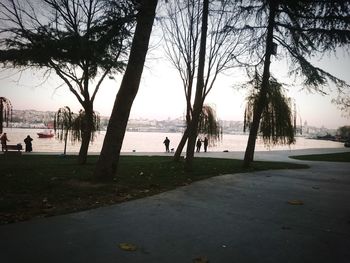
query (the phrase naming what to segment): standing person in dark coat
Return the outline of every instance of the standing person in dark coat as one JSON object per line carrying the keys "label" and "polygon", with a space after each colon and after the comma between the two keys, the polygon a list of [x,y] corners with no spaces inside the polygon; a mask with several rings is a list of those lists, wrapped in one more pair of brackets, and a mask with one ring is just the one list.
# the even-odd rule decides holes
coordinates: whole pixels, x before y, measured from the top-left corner
{"label": "standing person in dark coat", "polygon": [[167,136],[163,143],[165,144],[166,152],[170,152],[169,148],[170,142],[170,140],[168,138]]}
{"label": "standing person in dark coat", "polygon": [[196,147],[196,152],[200,152],[200,150],[202,143],[200,139],[198,139],[196,144],[197,148]]}
{"label": "standing person in dark coat", "polygon": [[204,139],[204,152],[207,152],[208,142],[208,140],[206,136]]}
{"label": "standing person in dark coat", "polygon": [[25,147],[25,152],[31,152],[32,150],[32,140],[33,140],[29,135],[24,139]]}

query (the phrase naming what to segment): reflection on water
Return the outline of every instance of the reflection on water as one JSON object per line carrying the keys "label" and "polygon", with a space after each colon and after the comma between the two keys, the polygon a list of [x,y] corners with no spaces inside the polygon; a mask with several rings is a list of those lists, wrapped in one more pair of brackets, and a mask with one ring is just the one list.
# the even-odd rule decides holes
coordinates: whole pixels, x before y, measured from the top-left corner
{"label": "reflection on water", "polygon": [[[136,132],[127,132],[122,147],[122,152],[131,152],[134,150],[138,152],[165,152],[165,147],[163,143],[166,136],[170,139],[170,148],[176,148],[181,138],[182,134],[178,133]],[[57,138],[38,138],[37,133],[43,131],[38,129],[29,129],[5,128],[3,132],[6,132],[10,141],[9,144],[14,144],[21,143],[24,145],[23,139],[29,134],[33,139],[33,152],[63,152],[64,143],[59,141]],[[223,140],[214,147],[209,147],[209,151],[221,151],[225,150],[232,151],[244,151],[247,143],[248,135],[239,135],[223,134]],[[317,148],[343,148],[343,143],[319,140],[307,139],[301,137],[296,139],[296,144],[290,147],[286,146],[277,146],[270,149],[273,150],[285,150],[294,149]],[[100,152],[105,134],[105,130],[96,135],[95,141],[91,143],[89,150],[90,153]],[[67,149],[67,153],[79,152],[80,143],[74,143],[68,142]],[[256,150],[261,151],[271,150],[264,146],[262,142],[257,140]]]}

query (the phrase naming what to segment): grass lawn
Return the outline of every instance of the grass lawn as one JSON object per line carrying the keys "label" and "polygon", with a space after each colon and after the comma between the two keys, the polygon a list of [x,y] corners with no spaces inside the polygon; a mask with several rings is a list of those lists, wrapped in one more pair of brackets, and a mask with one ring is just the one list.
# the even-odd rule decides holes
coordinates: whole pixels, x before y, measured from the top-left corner
{"label": "grass lawn", "polygon": [[32,155],[0,155],[0,224],[5,224],[13,222],[28,220],[34,217],[42,217],[74,212],[122,202],[134,199],[152,195],[182,186],[190,184],[191,182],[219,175],[271,169],[285,169],[308,168],[304,165],[273,162],[254,162],[253,167],[249,169],[242,169],[242,161],[229,159],[196,158],[194,162],[194,172],[186,174],[183,170],[183,162],[173,162],[170,157],[126,156],[121,156],[118,176],[112,182],[97,182],[92,177],[98,156],[89,156],[87,164],[82,166],[76,164],[76,156]]}
{"label": "grass lawn", "polygon": [[341,153],[326,154],[310,155],[306,155],[294,156],[290,156],[290,158],[301,160],[319,161],[338,162],[350,162],[350,152],[345,152]]}

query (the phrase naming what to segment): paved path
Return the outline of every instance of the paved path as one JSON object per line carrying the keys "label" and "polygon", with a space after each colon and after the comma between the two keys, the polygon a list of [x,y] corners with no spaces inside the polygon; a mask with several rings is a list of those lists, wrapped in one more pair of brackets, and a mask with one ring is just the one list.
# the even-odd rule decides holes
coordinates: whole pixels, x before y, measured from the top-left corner
{"label": "paved path", "polygon": [[[143,262],[180,263],[190,262],[197,257],[206,257],[210,263],[243,262],[284,262],[350,263],[350,163],[310,162],[292,160],[312,165],[310,169],[297,170],[269,171],[221,176],[202,181],[151,197],[89,211],[13,224],[0,226],[0,263],[32,262],[69,263],[111,262],[126,263]],[[286,160],[288,155],[311,153],[315,150],[300,150],[291,152],[266,152],[257,154],[255,159]],[[134,252],[122,251],[117,247],[120,242],[128,242],[136,244],[139,248]],[[242,153],[207,153],[213,157],[231,157],[243,156]],[[302,200],[304,205],[290,205],[287,201],[296,199]],[[346,149],[329,149],[322,152],[332,152]]]}

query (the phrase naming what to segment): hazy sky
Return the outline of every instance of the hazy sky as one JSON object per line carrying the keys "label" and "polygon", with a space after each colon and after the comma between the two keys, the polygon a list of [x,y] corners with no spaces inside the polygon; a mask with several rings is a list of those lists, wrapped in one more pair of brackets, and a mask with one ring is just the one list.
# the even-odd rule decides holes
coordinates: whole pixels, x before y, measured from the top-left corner
{"label": "hazy sky", "polygon": [[[131,112],[131,118],[164,119],[182,117],[185,110],[185,102],[183,88],[179,77],[175,69],[163,58],[151,51],[144,70],[141,84]],[[1,69],[0,74],[0,95],[10,99],[15,109],[27,109],[56,111],[63,106],[70,106],[75,113],[81,108],[73,94],[69,92],[66,86],[57,88],[60,82],[53,74],[46,81],[41,71],[27,71],[20,74],[7,70]],[[350,119],[341,116],[341,112],[331,102],[331,98],[336,95],[322,96],[318,94],[311,94],[305,91],[301,91],[302,87],[292,78],[287,76],[287,69],[283,63],[277,62],[274,57],[271,66],[271,72],[281,80],[294,86],[288,86],[289,95],[295,99],[299,116],[298,121],[306,122],[312,126],[332,128],[350,124]],[[214,88],[205,102],[215,107],[219,118],[223,120],[230,120],[243,121],[245,91],[236,89],[232,86],[242,83],[243,73],[219,76]],[[121,75],[114,80],[106,79],[97,95],[94,108],[103,116],[109,116],[120,84]],[[339,51],[338,58],[331,58],[325,57],[316,63],[327,70],[350,83],[349,69],[350,63],[349,55]]]}

